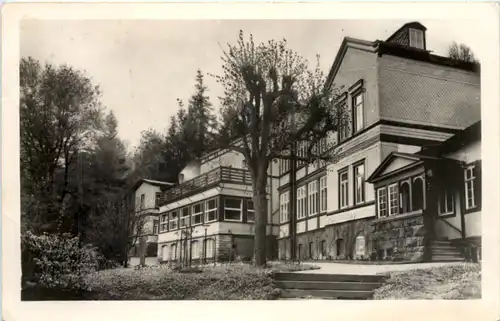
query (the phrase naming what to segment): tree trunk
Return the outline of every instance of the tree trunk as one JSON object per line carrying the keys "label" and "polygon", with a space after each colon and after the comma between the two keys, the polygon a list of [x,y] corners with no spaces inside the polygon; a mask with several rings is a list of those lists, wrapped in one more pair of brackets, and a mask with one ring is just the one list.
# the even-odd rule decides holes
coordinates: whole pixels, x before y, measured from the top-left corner
{"label": "tree trunk", "polygon": [[142,236],[141,235],[139,243],[140,259],[140,266],[145,266],[146,264],[146,258],[145,260],[146,252],[146,237]]}
{"label": "tree trunk", "polygon": [[258,179],[254,181],[253,193],[254,197],[253,197],[255,212],[255,225],[254,248],[255,266],[262,266],[266,264],[267,251],[266,250],[266,242],[267,212],[267,196],[266,189],[267,175],[259,175]]}

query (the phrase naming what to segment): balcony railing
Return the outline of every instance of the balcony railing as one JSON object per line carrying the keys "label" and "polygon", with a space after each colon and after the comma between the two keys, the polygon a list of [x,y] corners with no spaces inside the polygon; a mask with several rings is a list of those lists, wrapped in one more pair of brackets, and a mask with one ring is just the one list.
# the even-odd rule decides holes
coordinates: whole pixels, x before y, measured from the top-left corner
{"label": "balcony railing", "polygon": [[157,193],[157,206],[161,206],[187,196],[195,194],[210,187],[223,183],[232,183],[250,185],[251,183],[251,178],[248,170],[228,167],[219,167],[217,168],[183,183],[175,187],[169,189],[162,193]]}

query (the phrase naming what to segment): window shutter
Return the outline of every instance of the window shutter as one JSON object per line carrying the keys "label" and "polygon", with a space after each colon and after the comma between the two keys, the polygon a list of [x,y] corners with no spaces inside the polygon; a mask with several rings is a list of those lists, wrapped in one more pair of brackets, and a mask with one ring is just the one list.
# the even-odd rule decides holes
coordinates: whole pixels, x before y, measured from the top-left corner
{"label": "window shutter", "polygon": [[482,199],[482,178],[481,161],[478,161],[475,165],[474,171],[474,175],[476,178],[474,182],[475,195],[477,207],[478,210],[481,209]]}

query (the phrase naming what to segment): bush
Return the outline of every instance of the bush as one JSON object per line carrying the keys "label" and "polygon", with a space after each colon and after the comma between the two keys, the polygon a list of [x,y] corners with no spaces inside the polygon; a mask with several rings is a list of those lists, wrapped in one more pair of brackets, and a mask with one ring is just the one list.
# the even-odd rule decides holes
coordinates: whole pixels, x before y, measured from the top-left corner
{"label": "bush", "polygon": [[22,250],[23,285],[30,283],[38,287],[49,289],[70,290],[87,290],[88,286],[86,275],[97,270],[102,259],[95,248],[87,245],[80,246],[79,239],[66,234],[62,235],[49,234],[35,235],[28,231],[23,235],[21,244]]}

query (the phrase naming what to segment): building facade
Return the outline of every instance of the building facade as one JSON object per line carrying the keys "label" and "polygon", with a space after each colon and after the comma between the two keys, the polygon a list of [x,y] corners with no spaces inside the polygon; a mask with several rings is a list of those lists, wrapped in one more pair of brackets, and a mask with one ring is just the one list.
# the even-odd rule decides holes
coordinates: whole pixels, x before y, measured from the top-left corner
{"label": "building facade", "polygon": [[[409,261],[431,260],[439,256],[432,254],[432,242],[460,240],[480,244],[480,196],[468,197],[480,189],[480,140],[472,140],[467,148],[456,144],[471,132],[470,126],[480,121],[480,83],[479,66],[431,54],[426,43],[426,28],[418,22],[404,25],[385,41],[372,41],[344,38],[330,71],[327,85],[345,89],[335,102],[348,111],[348,122],[342,124],[329,138],[334,144],[335,162],[298,163],[296,175],[296,213],[291,212],[290,162],[286,160],[272,161],[269,169],[268,196],[268,258],[291,259],[291,244],[296,244],[295,252],[299,260],[374,259],[394,258]],[[210,262],[214,261],[251,259],[253,255],[254,216],[250,176],[242,154],[219,149],[188,165],[180,174],[179,184],[160,192],[155,210],[158,216],[157,257],[164,262],[189,260]],[[442,195],[447,186],[451,187],[442,200],[434,195]],[[446,181],[445,177],[460,177],[453,181]],[[298,155],[306,148],[299,144]],[[473,187],[468,189],[463,177]],[[292,226],[292,214],[296,219]]]}
{"label": "building facade", "polygon": [[135,240],[135,244],[131,250],[130,256],[132,265],[137,264],[143,250],[146,257],[156,257],[157,251],[158,232],[159,224],[159,218],[158,195],[175,185],[172,183],[147,179],[141,179],[133,186],[134,198],[134,202],[135,214],[137,215],[135,232],[133,236]]}
{"label": "building facade", "polygon": [[[252,196],[251,179],[250,174],[245,164],[243,155],[231,151],[223,150],[207,154],[199,160],[191,163],[180,173],[179,184],[163,193],[159,208],[160,218],[158,240],[158,257],[161,262],[192,261],[203,262],[245,260],[252,260],[253,254],[255,213]],[[278,228],[277,212],[278,204],[272,195],[274,181],[271,166],[268,187],[268,218],[267,239],[268,259],[277,257],[276,240]]]}
{"label": "building facade", "polygon": [[[408,23],[385,41],[367,41],[345,37],[328,76],[329,85],[346,88],[339,101],[349,113],[349,122],[337,130],[335,151],[338,161],[318,167],[300,165],[297,174],[297,195],[296,252],[299,259],[335,259],[369,257],[374,250],[372,239],[373,230],[372,222],[377,219],[375,188],[366,180],[390,153],[416,153],[424,146],[439,144],[480,119],[480,77],[476,65],[458,62],[431,54],[426,47],[426,28],[418,23]],[[286,259],[290,257],[290,244],[289,181],[289,166],[285,165],[280,168],[280,175],[278,192],[280,201],[280,231],[278,239],[279,258]]]}

